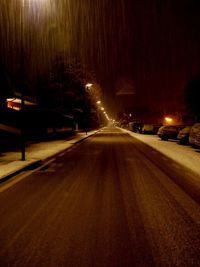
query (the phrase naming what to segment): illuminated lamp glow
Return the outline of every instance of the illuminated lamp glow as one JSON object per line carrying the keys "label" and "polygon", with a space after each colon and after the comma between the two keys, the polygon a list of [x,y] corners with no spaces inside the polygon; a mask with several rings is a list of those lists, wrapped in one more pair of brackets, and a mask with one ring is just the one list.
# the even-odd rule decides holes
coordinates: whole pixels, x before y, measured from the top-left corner
{"label": "illuminated lamp glow", "polygon": [[166,117],[164,118],[167,123],[172,123],[173,121],[174,120],[170,117]]}
{"label": "illuminated lamp glow", "polygon": [[86,86],[86,88],[90,88],[93,84],[91,83],[87,83]]}

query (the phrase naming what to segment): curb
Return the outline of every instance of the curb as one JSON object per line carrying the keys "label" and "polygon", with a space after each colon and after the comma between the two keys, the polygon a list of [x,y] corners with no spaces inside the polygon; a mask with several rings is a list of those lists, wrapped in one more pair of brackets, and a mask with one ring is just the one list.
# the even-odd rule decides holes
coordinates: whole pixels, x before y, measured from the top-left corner
{"label": "curb", "polygon": [[40,167],[41,166],[51,160],[55,157],[56,157],[60,154],[61,154],[65,151],[66,151],[71,148],[71,146],[72,146],[79,143],[83,142],[83,141],[91,136],[92,136],[98,132],[100,130],[97,130],[92,133],[84,136],[79,139],[80,140],[74,141],[72,140],[68,142],[70,142],[70,147],[63,149],[56,153],[52,155],[47,157],[48,158],[35,160],[34,161],[30,163],[25,166],[20,168],[13,172],[8,174],[1,178],[0,179],[0,185],[17,175],[24,171],[33,170]]}
{"label": "curb", "polygon": [[19,174],[24,171],[31,170],[35,169],[35,168],[39,167],[42,162],[42,160],[34,160],[36,161],[29,163],[31,164],[27,164],[27,166],[22,167],[19,169],[9,174],[4,176],[5,177],[0,178],[0,184],[4,183],[5,182],[15,176]]}
{"label": "curb", "polygon": [[61,154],[65,151],[66,151],[72,147],[72,146],[82,142],[86,139],[93,135],[97,133],[99,131],[97,131],[93,133],[85,136],[76,141],[69,141],[70,143],[70,147],[63,149],[56,153],[42,160],[38,160],[40,161],[40,165],[38,165],[34,168],[30,170],[32,170],[38,167],[44,165],[42,164],[46,164],[49,160],[50,161],[55,157],[56,157]]}

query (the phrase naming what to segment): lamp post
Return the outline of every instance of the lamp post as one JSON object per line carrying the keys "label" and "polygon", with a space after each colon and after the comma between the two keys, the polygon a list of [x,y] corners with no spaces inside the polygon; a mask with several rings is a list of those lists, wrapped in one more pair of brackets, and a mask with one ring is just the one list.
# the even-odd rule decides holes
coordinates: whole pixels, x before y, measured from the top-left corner
{"label": "lamp post", "polygon": [[[24,161],[26,160],[25,149],[26,151],[25,132],[25,118],[24,114],[25,104],[25,64],[26,57],[24,56],[26,55],[25,50],[25,7],[26,5],[29,7],[31,0],[21,0],[21,16],[20,21],[21,33],[20,31],[21,36],[20,57],[20,75],[21,97],[21,160]],[[42,2],[42,0],[34,0],[34,2]]]}
{"label": "lamp post", "polygon": [[20,59],[20,77],[21,97],[21,160],[24,161],[25,161],[26,157],[25,152],[26,148],[25,139],[24,118],[25,97],[25,85],[24,81],[25,71],[25,56],[24,49],[25,51],[24,37],[25,33],[24,28],[24,12],[25,0],[22,0],[21,20],[21,40]]}
{"label": "lamp post", "polygon": [[101,126],[101,121],[100,116],[101,118],[100,113],[100,108],[101,102],[99,99],[97,102],[96,100],[97,108],[97,113],[98,125],[99,129]]}
{"label": "lamp post", "polygon": [[[90,109],[90,98],[88,98],[87,100],[86,98],[85,109],[85,117],[84,122],[85,132],[87,136],[87,132],[89,127],[89,123]],[[90,96],[90,90],[93,85],[92,83],[87,83],[86,85],[85,83],[85,87],[87,94],[88,92],[88,96]]]}

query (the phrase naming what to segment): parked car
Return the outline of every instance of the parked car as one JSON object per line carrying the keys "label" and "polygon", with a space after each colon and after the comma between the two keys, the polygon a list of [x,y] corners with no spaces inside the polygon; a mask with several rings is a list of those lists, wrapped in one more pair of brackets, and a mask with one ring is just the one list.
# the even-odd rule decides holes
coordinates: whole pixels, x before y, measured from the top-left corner
{"label": "parked car", "polygon": [[154,132],[154,128],[153,124],[144,124],[142,128],[141,133],[146,134],[153,134]]}
{"label": "parked car", "polygon": [[195,146],[199,148],[200,148],[200,131],[198,131],[195,138]]}
{"label": "parked car", "polygon": [[179,133],[177,137],[179,141],[179,144],[188,144],[189,142],[189,136],[192,126],[187,126],[185,127],[179,131]]}
{"label": "parked car", "polygon": [[153,133],[156,134],[159,132],[157,131],[161,128],[160,127],[164,126],[161,124],[154,124],[153,127]]}
{"label": "parked car", "polygon": [[195,123],[192,127],[190,131],[189,138],[189,144],[193,146],[195,146],[195,141],[197,133],[200,131],[200,123]]}
{"label": "parked car", "polygon": [[143,125],[143,124],[138,122],[134,122],[132,128],[133,126],[133,131],[137,133],[141,133]]}
{"label": "parked car", "polygon": [[175,139],[176,141],[179,131],[185,127],[186,126],[180,125],[171,125],[169,126],[164,126],[160,127],[157,134],[161,139],[161,140],[165,140],[167,141],[169,139]]}

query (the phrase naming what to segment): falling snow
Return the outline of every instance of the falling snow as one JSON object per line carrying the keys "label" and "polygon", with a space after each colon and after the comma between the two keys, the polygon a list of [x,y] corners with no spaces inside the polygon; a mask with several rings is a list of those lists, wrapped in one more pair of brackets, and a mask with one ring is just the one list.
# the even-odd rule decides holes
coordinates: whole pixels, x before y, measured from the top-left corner
{"label": "falling snow", "polygon": [[200,52],[199,48],[200,42],[199,31],[200,21],[198,1],[192,0],[173,1],[121,0],[31,0],[0,0],[0,54],[2,63],[12,72],[20,71],[20,58],[21,48],[23,42],[23,53],[26,64],[27,76],[32,77],[43,70],[48,69],[57,55],[62,54],[69,62],[74,61],[86,64],[96,72],[99,82],[103,85],[106,98],[111,99],[120,89],[118,88],[119,81],[128,78],[135,93],[133,103],[141,105],[146,104],[154,108],[158,106],[164,110],[168,107],[173,110],[177,104],[177,97],[182,104],[184,85],[192,75],[198,73],[200,69]]}

